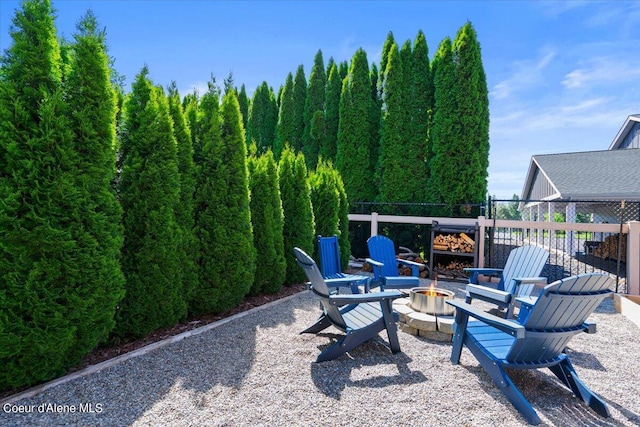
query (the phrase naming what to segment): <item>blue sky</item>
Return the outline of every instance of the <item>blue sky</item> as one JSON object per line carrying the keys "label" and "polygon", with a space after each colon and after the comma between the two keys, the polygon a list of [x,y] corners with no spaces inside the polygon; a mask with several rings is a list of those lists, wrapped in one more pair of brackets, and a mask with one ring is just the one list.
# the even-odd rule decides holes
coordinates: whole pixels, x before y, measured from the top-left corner
{"label": "blue sky", "polygon": [[[143,66],[148,65],[152,81],[165,86],[175,79],[182,93],[205,87],[212,74],[221,82],[232,71],[236,86],[244,83],[250,93],[264,80],[277,91],[287,75],[303,63],[308,78],[315,53],[321,48],[326,63],[331,56],[337,61],[349,60],[358,47],[365,48],[370,62],[379,63],[381,49],[388,32],[392,31],[396,41],[413,40],[420,29],[425,33],[431,57],[444,37],[453,38],[460,27],[469,20],[477,30],[490,94],[490,142],[489,193],[502,199],[520,194],[532,154],[540,154],[607,149],[628,115],[640,112],[640,2],[558,1],[283,1],[111,1],[53,0],[58,15],[56,25],[61,35],[71,39],[77,21],[91,8],[107,32],[107,42],[117,70],[127,78],[127,88]],[[0,0],[0,48],[3,52],[11,42],[8,30],[19,1]]]}

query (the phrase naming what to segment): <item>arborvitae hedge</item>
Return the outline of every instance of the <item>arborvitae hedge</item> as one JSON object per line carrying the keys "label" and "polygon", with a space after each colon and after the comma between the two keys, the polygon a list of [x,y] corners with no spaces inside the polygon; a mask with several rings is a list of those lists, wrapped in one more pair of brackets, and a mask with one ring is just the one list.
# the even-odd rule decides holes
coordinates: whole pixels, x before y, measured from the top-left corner
{"label": "arborvitae hedge", "polygon": [[307,95],[307,83],[303,66],[302,64],[298,66],[294,79],[293,94],[293,107],[293,132],[290,140],[287,141],[296,152],[301,152],[303,144],[304,128],[305,124],[304,119],[304,112]]}
{"label": "arborvitae hedge", "polygon": [[82,301],[76,316],[70,316],[68,320],[74,320],[77,327],[76,335],[79,342],[75,352],[78,360],[100,343],[106,340],[115,325],[114,317],[116,306],[124,295],[124,278],[120,265],[121,248],[123,243],[122,210],[112,185],[115,174],[115,141],[116,97],[110,81],[109,59],[107,55],[104,34],[100,29],[94,15],[89,11],[78,25],[71,53],[70,74],[65,78],[66,94],[66,103],[69,109],[77,159],[76,174],[78,189],[82,194],[77,212],[82,230],[76,240],[87,245],[85,257],[77,271],[78,282],[76,282],[78,301]]}
{"label": "arborvitae hedge", "polygon": [[145,66],[136,79],[125,105],[127,139],[122,144],[125,155],[120,183],[120,193],[124,214],[125,240],[123,249],[122,266],[126,279],[126,295],[117,314],[116,337],[141,337],[158,328],[171,326],[187,315],[187,304],[182,286],[179,231],[175,216],[175,209],[179,206],[180,186],[175,138],[167,100],[161,88],[154,87],[147,77],[148,70]]}
{"label": "arborvitae hedge", "polygon": [[329,68],[324,107],[324,138],[319,151],[321,157],[327,160],[334,161],[336,156],[339,124],[339,114],[340,94],[342,86],[342,82],[336,64],[332,62]]}
{"label": "arborvitae hedge", "polygon": [[327,80],[324,67],[324,63],[321,50],[319,50],[316,54],[310,76],[304,110],[304,130],[302,151],[304,155],[309,170],[315,169],[318,162],[319,151],[321,142],[324,137],[324,104],[326,84]]}
{"label": "arborvitae hedge", "polygon": [[278,118],[278,108],[273,90],[268,86],[267,82],[263,82],[256,90],[251,102],[250,109],[247,133],[247,146],[255,142],[259,153],[265,152],[267,149],[272,148],[275,140],[275,135]]}
{"label": "arborvitae hedge", "polygon": [[208,124],[200,128],[205,131],[203,135],[203,160],[197,192],[197,224],[201,250],[200,265],[200,284],[193,304],[195,312],[220,312],[238,305],[249,291],[254,280],[256,253],[254,248],[250,213],[247,162],[247,152],[238,101],[234,91],[228,91],[224,97],[218,113],[217,101],[218,97],[216,89],[211,87],[209,92],[204,96],[201,104],[202,120]]}
{"label": "arborvitae hedge", "polygon": [[238,93],[238,100],[240,111],[242,115],[243,129],[247,130],[250,104],[250,100],[247,95],[245,86],[243,83],[239,92]]}
{"label": "arborvitae hedge", "polygon": [[278,175],[284,215],[284,226],[283,230],[284,242],[284,250],[286,262],[286,277],[285,284],[303,283],[306,277],[303,270],[296,263],[293,247],[298,247],[309,253],[313,253],[315,244],[314,231],[314,219],[310,196],[310,189],[308,184],[307,171],[304,157],[300,152],[296,155],[291,147],[287,146],[283,152],[278,165]]}
{"label": "arborvitae hedge", "polygon": [[348,216],[349,212],[349,206],[348,199],[341,176],[338,171],[334,169],[335,173],[340,205],[339,206],[339,241],[342,270],[346,272],[351,253],[351,246],[349,236],[349,220]]}
{"label": "arborvitae hedge", "polygon": [[183,289],[185,301],[190,301],[198,285],[198,278],[197,263],[199,251],[198,246],[198,241],[195,230],[195,167],[193,159],[193,149],[191,135],[183,110],[179,94],[174,81],[169,88],[168,100],[170,113],[174,126],[174,134],[177,144],[177,158],[180,181],[180,202],[175,211],[176,221],[179,227],[180,239],[179,255],[181,260]]}
{"label": "arborvitae hedge", "polygon": [[315,222],[315,234],[325,236],[339,235],[339,219],[340,197],[335,177],[334,170],[331,165],[321,160],[316,169],[309,174],[310,193]]}
{"label": "arborvitae hedge", "polygon": [[340,116],[336,162],[336,166],[340,172],[344,182],[346,191],[350,201],[373,201],[377,193],[374,183],[374,177],[375,163],[373,158],[373,152],[376,142],[372,132],[374,128],[372,124],[373,99],[371,93],[371,83],[366,53],[363,49],[358,49],[352,59],[348,76],[343,82],[340,103]]}
{"label": "arborvitae hedge", "polygon": [[274,157],[277,162],[280,158],[281,154],[288,142],[294,138],[295,125],[294,120],[294,108],[295,110],[293,91],[293,77],[290,72],[287,76],[284,87],[282,89],[280,101],[278,121],[276,129],[276,138],[274,144],[273,151]]}
{"label": "arborvitae hedge", "polygon": [[277,168],[273,154],[270,150],[257,158],[251,155],[248,160],[249,168],[250,202],[254,241],[254,245],[257,254],[256,265],[256,272],[250,294],[256,295],[261,292],[270,293],[277,293],[284,283],[286,275],[286,263],[285,259],[283,237],[284,217],[278,180]]}
{"label": "arborvitae hedge", "polygon": [[[0,391],[49,379],[60,374],[77,362],[83,354],[105,336],[112,324],[113,302],[121,297],[121,282],[110,257],[121,236],[116,226],[112,228],[111,220],[117,217],[117,210],[85,217],[87,210],[93,203],[82,184],[98,189],[101,181],[93,181],[98,168],[104,173],[105,162],[100,148],[79,154],[74,143],[74,130],[68,115],[74,113],[66,103],[61,84],[61,59],[50,1],[26,1],[16,13],[10,33],[13,43],[4,54],[0,71],[0,245],[0,381]],[[99,133],[110,125],[102,121],[113,119],[113,100],[109,105],[94,104],[95,110],[86,109],[80,114],[88,114],[101,122],[95,124],[99,132],[88,135],[91,143],[108,144]],[[103,279],[114,278],[113,288],[93,281],[95,277],[85,277],[95,261]],[[113,195],[101,191],[95,201],[113,209]],[[95,52],[76,58],[83,63],[93,62],[97,57]],[[81,164],[92,170],[80,172],[76,170]],[[82,299],[95,290],[95,298]],[[104,80],[95,83],[98,93]],[[106,290],[112,290],[115,295],[105,295]],[[103,242],[108,248],[97,248]],[[74,72],[81,72],[77,63]],[[97,331],[86,330],[93,325]],[[93,78],[105,77],[92,73]]]}

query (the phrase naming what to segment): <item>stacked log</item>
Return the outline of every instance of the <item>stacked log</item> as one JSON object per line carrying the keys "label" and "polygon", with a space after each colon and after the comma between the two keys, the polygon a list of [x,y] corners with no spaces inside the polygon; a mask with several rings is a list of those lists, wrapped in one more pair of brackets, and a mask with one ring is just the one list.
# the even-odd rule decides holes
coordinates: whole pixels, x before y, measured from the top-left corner
{"label": "stacked log", "polygon": [[[618,235],[612,235],[607,237],[601,245],[593,251],[593,255],[605,259],[611,259],[618,260]],[[620,255],[620,259],[622,262],[626,262],[626,239],[623,238],[621,242],[620,248],[621,252]]]}
{"label": "stacked log", "polygon": [[440,251],[471,253],[475,252],[475,244],[474,240],[464,233],[460,233],[458,234],[440,234],[435,236],[433,242],[433,249]]}

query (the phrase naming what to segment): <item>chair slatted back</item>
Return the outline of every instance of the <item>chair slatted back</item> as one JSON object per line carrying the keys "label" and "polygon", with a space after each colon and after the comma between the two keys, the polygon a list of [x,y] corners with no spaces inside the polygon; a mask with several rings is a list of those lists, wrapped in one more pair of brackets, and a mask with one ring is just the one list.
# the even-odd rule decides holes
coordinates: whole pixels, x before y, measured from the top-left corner
{"label": "chair slatted back", "polygon": [[613,281],[609,276],[599,273],[591,273],[574,276],[557,281],[545,287],[524,323],[527,332],[524,339],[516,341],[506,357],[508,361],[521,363],[532,362],[538,362],[555,358],[562,352],[573,335],[582,332],[582,325],[601,302],[605,298],[611,293],[610,289],[613,285]]}
{"label": "chair slatted back", "polygon": [[373,260],[384,263],[382,270],[382,276],[387,277],[398,276],[397,260],[396,257],[394,244],[392,240],[384,236],[377,235],[371,237],[367,240],[367,244],[370,256]]}
{"label": "chair slatted back", "polygon": [[346,326],[338,307],[329,303],[329,298],[330,292],[325,282],[321,272],[314,260],[302,250],[296,247],[294,251],[298,265],[303,269],[311,284],[311,288],[314,293],[319,299],[326,314],[333,324],[344,329]]}
{"label": "chair slatted back", "polygon": [[320,259],[320,265],[323,277],[328,278],[338,277],[342,273],[338,239],[336,235],[324,237],[320,236],[317,237],[319,257]]}
{"label": "chair slatted back", "polygon": [[[526,245],[512,250],[510,253],[503,271],[502,282],[498,285],[498,289],[503,290],[512,294],[515,283],[511,280],[515,278],[538,277],[541,273],[549,257],[549,252],[543,248],[535,246]],[[519,295],[530,295],[534,287],[533,283],[528,285],[522,285],[519,290]]]}

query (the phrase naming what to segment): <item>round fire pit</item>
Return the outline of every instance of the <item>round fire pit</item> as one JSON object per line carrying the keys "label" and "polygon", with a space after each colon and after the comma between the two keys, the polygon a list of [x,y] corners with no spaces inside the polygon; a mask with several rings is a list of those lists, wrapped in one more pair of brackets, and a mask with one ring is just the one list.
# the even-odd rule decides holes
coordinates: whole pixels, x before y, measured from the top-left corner
{"label": "round fire pit", "polygon": [[423,313],[435,315],[443,315],[448,316],[454,314],[455,308],[447,304],[446,305],[446,300],[454,298],[454,292],[438,288],[433,288],[419,287],[410,289],[410,306],[416,311]]}

